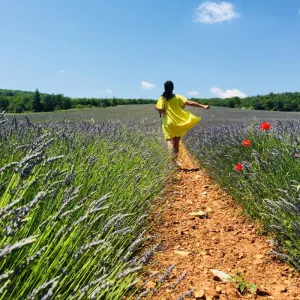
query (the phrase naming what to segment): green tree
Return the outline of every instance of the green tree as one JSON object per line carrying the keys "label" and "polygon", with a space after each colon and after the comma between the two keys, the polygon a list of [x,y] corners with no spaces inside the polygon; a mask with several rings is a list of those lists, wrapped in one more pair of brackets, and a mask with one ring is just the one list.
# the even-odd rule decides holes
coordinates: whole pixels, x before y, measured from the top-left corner
{"label": "green tree", "polygon": [[8,101],[4,96],[0,96],[0,114],[3,110],[7,110],[8,105]]}
{"label": "green tree", "polygon": [[55,94],[56,102],[56,109],[65,109],[64,104],[64,98],[63,100],[64,96],[61,94],[57,94],[56,96]]}
{"label": "green tree", "polygon": [[105,98],[103,101],[104,107],[108,107],[111,106],[111,103],[109,99]]}
{"label": "green tree", "polygon": [[22,98],[20,97],[15,97],[9,101],[8,110],[9,111],[15,113],[21,113],[25,111],[25,106]]}
{"label": "green tree", "polygon": [[37,112],[43,111],[42,110],[41,97],[39,92],[37,88],[33,96],[32,109],[32,111]]}
{"label": "green tree", "polygon": [[113,106],[117,106],[118,104],[117,100],[114,96],[113,99],[111,101],[111,105]]}
{"label": "green tree", "polygon": [[32,102],[32,97],[31,97],[28,95],[23,95],[21,96],[24,108],[25,111],[29,111],[31,110]]}
{"label": "green tree", "polygon": [[72,102],[70,98],[69,97],[65,97],[63,98],[64,100],[64,109],[68,109],[72,108]]}
{"label": "green tree", "polygon": [[50,95],[46,95],[43,99],[43,103],[44,111],[48,111],[46,112],[53,111],[55,108],[55,99]]}

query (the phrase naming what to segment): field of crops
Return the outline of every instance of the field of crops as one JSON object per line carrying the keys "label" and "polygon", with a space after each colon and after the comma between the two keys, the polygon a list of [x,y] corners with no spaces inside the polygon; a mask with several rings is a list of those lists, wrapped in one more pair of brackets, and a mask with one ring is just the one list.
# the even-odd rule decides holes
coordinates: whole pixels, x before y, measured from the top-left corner
{"label": "field of crops", "polygon": [[0,119],[0,214],[1,218],[0,263],[0,299],[119,299],[130,289],[132,294],[137,271],[153,255],[152,251],[136,256],[136,250],[149,237],[143,225],[153,207],[153,199],[165,183],[170,171],[169,154],[161,140],[154,132],[123,127],[119,124],[104,123],[96,125],[81,123],[47,123],[37,126],[17,121],[11,123]]}
{"label": "field of crops", "polygon": [[267,231],[274,233],[276,237],[274,242],[278,250],[278,256],[300,270],[300,147],[300,123],[288,123],[284,125],[280,122],[254,122],[251,126],[233,125],[228,125],[212,128],[208,131],[194,128],[186,138],[185,142],[193,156],[201,162],[201,166],[240,203],[249,215],[262,221]]}
{"label": "field of crops", "polygon": [[[0,299],[121,299],[125,294],[129,296],[136,293],[135,286],[139,271],[153,254],[157,246],[143,253],[139,247],[149,239],[147,218],[157,204],[154,200],[172,172],[169,154],[159,128],[160,120],[152,105],[128,105],[117,107],[64,111],[27,115],[29,122],[21,115],[0,116],[0,214],[1,218],[0,263]],[[199,160],[209,173],[241,203],[249,214],[262,220],[268,230],[275,232],[278,254],[296,267],[300,268],[300,213],[300,125],[288,123],[300,119],[300,113],[253,111],[223,108],[213,108],[206,110],[192,109],[203,118],[200,125],[188,134],[185,141],[191,153]],[[268,121],[272,127],[264,130],[260,128],[262,120]]]}
{"label": "field of crops", "polygon": [[[20,114],[15,116],[19,120],[25,120],[26,115],[32,122],[43,122],[51,120],[54,122],[63,120],[72,121],[94,120],[94,122],[102,122],[110,120],[114,121],[119,120],[123,123],[132,124],[136,124],[156,126],[158,128],[160,124],[160,120],[157,113],[155,110],[153,105],[123,105],[125,106],[120,106],[104,108],[88,108],[76,110],[58,111],[50,113]],[[283,122],[289,120],[300,121],[300,113],[294,112],[295,113],[281,112],[259,111],[225,108],[217,107],[213,107],[209,110],[205,110],[197,108],[188,108],[196,114],[202,117],[200,125],[203,129],[211,126],[238,123],[245,123],[249,124],[254,120],[264,120],[272,122],[276,120]],[[8,119],[12,119],[14,115],[7,115]]]}

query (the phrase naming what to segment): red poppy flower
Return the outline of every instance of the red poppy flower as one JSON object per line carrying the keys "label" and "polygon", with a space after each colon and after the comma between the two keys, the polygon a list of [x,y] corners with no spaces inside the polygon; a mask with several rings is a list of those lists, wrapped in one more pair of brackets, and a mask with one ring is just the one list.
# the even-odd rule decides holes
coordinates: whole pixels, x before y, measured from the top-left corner
{"label": "red poppy flower", "polygon": [[244,140],[241,142],[241,144],[242,146],[251,147],[251,140],[246,140],[248,139]]}
{"label": "red poppy flower", "polygon": [[260,127],[261,130],[269,130],[271,128],[271,124],[267,123],[268,122],[263,121]]}
{"label": "red poppy flower", "polygon": [[238,164],[234,166],[234,167],[237,172],[241,172],[243,169],[243,165],[240,163],[238,163]]}

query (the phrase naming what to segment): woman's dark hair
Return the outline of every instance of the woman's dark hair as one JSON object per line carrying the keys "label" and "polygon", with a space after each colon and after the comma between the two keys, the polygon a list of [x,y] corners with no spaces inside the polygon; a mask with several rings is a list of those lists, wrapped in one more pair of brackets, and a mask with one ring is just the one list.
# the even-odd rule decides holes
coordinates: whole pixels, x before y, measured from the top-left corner
{"label": "woman's dark hair", "polygon": [[174,97],[173,91],[174,87],[174,85],[172,81],[166,81],[164,85],[164,89],[165,89],[164,93],[161,95],[168,100]]}

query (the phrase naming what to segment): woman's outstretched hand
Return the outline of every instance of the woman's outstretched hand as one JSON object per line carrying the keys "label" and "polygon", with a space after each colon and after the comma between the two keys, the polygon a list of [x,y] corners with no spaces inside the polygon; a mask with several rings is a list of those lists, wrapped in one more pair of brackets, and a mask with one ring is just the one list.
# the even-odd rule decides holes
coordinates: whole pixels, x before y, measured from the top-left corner
{"label": "woman's outstretched hand", "polygon": [[194,101],[187,100],[185,104],[190,106],[199,107],[206,109],[208,109],[211,107],[208,105],[204,105]]}

